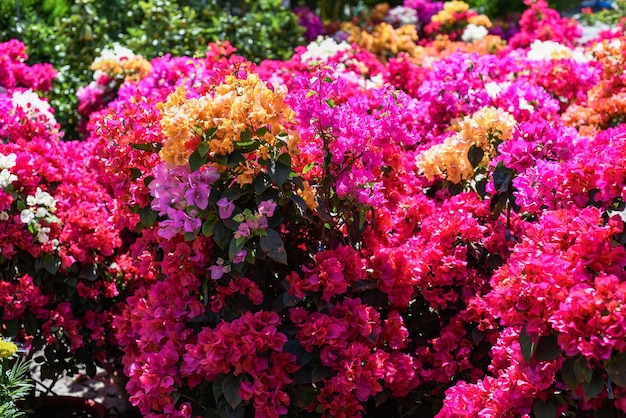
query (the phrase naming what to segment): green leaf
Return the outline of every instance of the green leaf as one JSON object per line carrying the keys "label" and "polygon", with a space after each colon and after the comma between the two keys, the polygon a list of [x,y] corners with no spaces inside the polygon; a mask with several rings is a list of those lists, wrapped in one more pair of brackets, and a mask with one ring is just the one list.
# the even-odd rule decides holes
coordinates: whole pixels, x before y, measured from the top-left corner
{"label": "green leaf", "polygon": [[305,98],[306,99],[310,98],[311,97],[316,94],[316,92],[312,90],[309,90],[306,95]]}
{"label": "green leaf", "polygon": [[140,217],[141,224],[148,229],[154,225],[158,218],[158,213],[149,207],[141,207],[138,212]]}
{"label": "green leaf", "polygon": [[312,368],[311,374],[312,382],[315,383],[322,381],[328,374],[328,370],[326,367],[322,366],[316,366]]}
{"label": "green leaf", "polygon": [[548,400],[544,402],[544,401],[540,399],[536,399],[533,403],[533,413],[536,418],[556,418],[557,414],[556,406],[552,400]]}
{"label": "green leaf", "polygon": [[582,386],[584,395],[587,400],[589,400],[600,394],[604,388],[605,384],[604,385],[604,380],[600,371],[596,370],[593,373],[592,378],[590,382],[583,382]]}
{"label": "green leaf", "polygon": [[16,320],[11,320],[4,323],[4,324],[6,328],[5,333],[6,331],[6,336],[11,337],[16,337],[20,330],[20,325],[18,321]]}
{"label": "green leaf", "polygon": [[233,260],[237,253],[241,251],[243,247],[244,242],[233,237],[230,242],[229,246],[228,255],[230,261],[234,261]]}
{"label": "green leaf", "polygon": [[291,157],[285,153],[280,155],[277,161],[271,160],[268,161],[267,166],[268,173],[270,177],[278,187],[282,186],[289,177],[292,172],[291,163]]}
{"label": "green leaf", "polygon": [[599,409],[594,412],[594,417],[597,418],[616,418],[616,410],[614,406],[609,404],[610,405],[606,405]]}
{"label": "green leaf", "polygon": [[142,174],[141,170],[138,169],[134,167],[132,167],[129,169],[132,180],[135,180],[139,178]]}
{"label": "green leaf", "polygon": [[469,150],[468,153],[468,159],[471,164],[473,168],[476,168],[480,163],[483,159],[484,155],[484,150],[480,147],[478,147],[474,145],[472,145]]}
{"label": "green leaf", "polygon": [[267,127],[263,126],[256,130],[256,134],[258,137],[262,137],[267,133],[271,131],[267,128]]}
{"label": "green leaf", "polygon": [[607,373],[612,382],[621,387],[626,388],[626,353],[622,353],[618,355],[611,358],[606,367]]}
{"label": "green leaf", "polygon": [[240,185],[236,183],[232,185],[232,186],[225,190],[221,196],[222,198],[226,198],[231,201],[236,201],[243,196],[246,192],[239,186]]}
{"label": "green leaf", "polygon": [[94,264],[86,264],[81,267],[78,277],[79,278],[90,281],[94,281],[98,279],[98,268],[97,264],[93,263]]}
{"label": "green leaf", "polygon": [[49,272],[51,274],[56,274],[61,264],[61,259],[53,254],[49,254],[49,253],[44,255],[43,259],[43,263],[45,270]]}
{"label": "green leaf", "polygon": [[499,217],[506,206],[508,199],[507,195],[503,193],[496,193],[492,198],[490,202],[490,209],[493,219],[497,219]]}
{"label": "green leaf", "polygon": [[335,101],[332,99],[328,99],[325,101],[328,106],[332,109],[336,108],[335,107]]}
{"label": "green leaf", "polygon": [[157,153],[161,150],[162,146],[160,143],[155,142],[152,142],[148,143],[131,143],[130,146],[135,149],[150,152]]}
{"label": "green leaf", "polygon": [[213,235],[215,231],[215,226],[217,222],[215,219],[211,219],[213,220],[207,220],[203,222],[201,230],[203,235],[207,237],[209,237]]}
{"label": "green leaf", "polygon": [[526,333],[526,329],[524,325],[520,333],[519,340],[521,352],[524,359],[526,363],[530,363],[532,357],[535,351],[535,345],[532,340],[532,337]]}
{"label": "green leaf", "polygon": [[266,173],[262,172],[260,172],[258,176],[254,179],[253,184],[256,196],[257,195],[261,195],[271,184],[271,179]]}
{"label": "green leaf", "polygon": [[249,128],[245,128],[240,134],[240,141],[245,143],[252,140],[253,135],[250,129]]}
{"label": "green leaf", "polygon": [[500,192],[504,192],[508,191],[509,185],[513,176],[513,170],[504,166],[501,161],[496,168],[494,172],[493,177],[494,184],[496,191]]}
{"label": "green leaf", "polygon": [[261,237],[260,240],[260,245],[262,250],[267,256],[276,261],[282,264],[287,264],[287,255],[285,250],[283,241],[278,232],[272,229],[267,229],[267,236]]}
{"label": "green leaf", "polygon": [[209,143],[202,141],[204,142],[200,142],[197,147],[197,150],[200,156],[202,157],[206,156],[206,155],[210,149]]}
{"label": "green leaf", "polygon": [[226,378],[226,375],[219,374],[216,378],[213,383],[212,389],[214,397],[216,403],[219,403],[220,398],[222,398],[224,393],[224,382]]}
{"label": "green leaf", "polygon": [[236,377],[232,374],[226,375],[223,385],[223,393],[226,400],[230,406],[233,410],[237,408],[242,402],[239,392],[240,384],[240,379]]}
{"label": "green leaf", "polygon": [[219,249],[225,250],[227,246],[228,246],[232,236],[232,232],[221,222],[216,222],[214,230],[214,240],[216,244],[221,248]]}
{"label": "green leaf", "polygon": [[193,172],[197,171],[200,167],[204,165],[207,161],[206,155],[202,156],[198,150],[196,150],[190,155],[189,160],[190,170]]}
{"label": "green leaf", "polygon": [[575,360],[573,368],[574,373],[576,381],[580,382],[582,381],[587,383],[591,381],[593,374],[593,370],[588,367],[586,358],[582,356]]}
{"label": "green leaf", "polygon": [[553,335],[544,336],[540,337],[537,344],[535,352],[535,359],[538,361],[548,361],[553,360],[559,357],[562,353],[561,347],[559,345],[557,340],[557,336],[552,334]]}
{"label": "green leaf", "polygon": [[560,371],[561,375],[561,378],[566,385],[573,391],[577,388],[580,382],[576,377],[574,371],[574,364],[575,362],[573,358],[568,358],[563,364]]}

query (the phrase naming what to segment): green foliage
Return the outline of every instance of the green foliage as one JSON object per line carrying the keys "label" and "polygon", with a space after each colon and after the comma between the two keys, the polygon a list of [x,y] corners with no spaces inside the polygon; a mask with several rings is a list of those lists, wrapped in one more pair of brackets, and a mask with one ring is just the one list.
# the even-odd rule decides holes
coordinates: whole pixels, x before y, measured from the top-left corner
{"label": "green foliage", "polygon": [[257,63],[264,59],[286,59],[290,58],[296,45],[303,43],[304,28],[299,26],[297,16],[290,11],[279,7],[273,11],[259,7],[242,16],[230,16],[221,19],[219,27],[224,29],[218,38],[230,40],[233,46],[237,48],[239,54]]}
{"label": "green foliage", "polygon": [[27,45],[29,64],[48,61],[60,72],[48,97],[56,112],[55,117],[65,132],[65,139],[80,138],[77,90],[91,81],[93,76],[90,66],[101,50],[115,42],[128,47],[135,53],[149,59],[167,54],[191,56],[203,56],[208,43],[220,40],[227,40],[238,49],[238,53],[257,63],[264,59],[288,59],[297,45],[303,43],[303,28],[299,26],[297,15],[281,6],[281,0],[244,1],[234,2],[237,6],[225,7],[225,2],[214,0],[110,0],[105,2],[94,0],[43,0],[43,4],[34,0],[19,0],[17,10],[15,0],[0,0],[0,41],[17,38]]}
{"label": "green foliage", "polygon": [[25,412],[21,410],[17,407],[16,402],[23,399],[30,393],[33,386],[28,377],[30,362],[22,358],[17,358],[16,360],[8,359],[0,359],[0,417],[5,418],[16,418],[26,416]]}
{"label": "green foliage", "polygon": [[585,23],[589,25],[593,25],[597,23],[601,23],[611,25],[616,25],[620,21],[626,17],[626,0],[616,0],[612,9],[606,9],[590,14],[581,14],[581,20]]}

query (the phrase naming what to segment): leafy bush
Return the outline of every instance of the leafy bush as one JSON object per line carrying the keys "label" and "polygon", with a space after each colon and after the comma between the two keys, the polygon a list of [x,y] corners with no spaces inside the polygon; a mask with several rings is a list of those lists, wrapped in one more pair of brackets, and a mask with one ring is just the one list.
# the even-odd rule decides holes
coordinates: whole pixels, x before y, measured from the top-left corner
{"label": "leafy bush", "polygon": [[16,357],[17,347],[14,343],[8,341],[0,340],[0,415],[4,418],[20,418],[26,416],[26,412],[22,410],[18,407],[17,402],[24,399],[33,390],[33,385],[28,378],[30,362],[22,357]]}

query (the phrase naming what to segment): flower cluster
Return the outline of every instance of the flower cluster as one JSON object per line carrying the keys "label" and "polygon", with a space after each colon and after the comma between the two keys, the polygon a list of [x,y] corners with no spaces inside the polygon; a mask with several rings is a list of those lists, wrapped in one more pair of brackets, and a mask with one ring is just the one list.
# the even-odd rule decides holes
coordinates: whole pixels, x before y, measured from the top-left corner
{"label": "flower cluster", "polygon": [[416,26],[408,24],[395,28],[391,25],[385,22],[381,22],[375,26],[369,31],[350,23],[343,24],[342,29],[349,35],[348,41],[356,44],[371,52],[380,58],[383,62],[392,57],[396,56],[403,51],[412,55],[417,47],[418,34],[417,36]]}
{"label": "flower cluster", "polygon": [[459,183],[463,180],[467,180],[473,178],[476,167],[485,166],[495,156],[497,147],[500,142],[508,140],[512,137],[515,121],[511,115],[501,109],[490,107],[485,107],[459,122],[456,128],[458,132],[445,139],[443,143],[434,146],[418,155],[416,163],[420,170],[429,180],[433,180],[435,176],[439,176],[453,183]]}
{"label": "flower cluster", "polygon": [[102,50],[100,56],[96,57],[91,66],[91,70],[94,71],[93,80],[88,86],[79,88],[77,94],[79,101],[78,112],[84,116],[88,116],[93,112],[101,109],[109,102],[114,99],[117,91],[123,82],[132,80],[137,82],[147,75],[150,70],[150,63],[142,57],[134,54],[131,50],[118,44],[114,44],[112,49],[106,48]]}
{"label": "flower cluster", "polygon": [[[46,347],[44,369],[51,376],[80,363],[118,362],[128,379],[129,400],[147,417],[237,416],[520,416],[576,416],[626,411],[625,272],[626,127],[623,123],[624,68],[623,35],[611,32],[583,47],[574,45],[577,28],[538,0],[521,16],[521,32],[509,42],[485,33],[490,22],[462,2],[405,1],[413,27],[387,6],[376,7],[367,23],[344,25],[354,43],[319,37],[285,61],[263,61],[258,67],[236,55],[227,43],[210,45],[206,57],[161,57],[148,64],[118,48],[118,58],[98,61],[97,66],[119,76],[119,90],[90,117],[84,142],[62,141],[51,110],[30,83],[9,81],[0,98],[0,264],[0,316],[3,334],[36,349]],[[27,71],[17,42],[0,46],[14,75]]]}
{"label": "flower cluster", "polygon": [[462,1],[454,0],[445,2],[442,9],[432,16],[429,23],[424,27],[424,31],[430,35],[443,33],[447,35],[453,40],[460,38],[466,42],[470,42],[482,39],[487,35],[488,31],[492,24],[489,18],[485,15],[479,14],[470,8],[468,4]]}

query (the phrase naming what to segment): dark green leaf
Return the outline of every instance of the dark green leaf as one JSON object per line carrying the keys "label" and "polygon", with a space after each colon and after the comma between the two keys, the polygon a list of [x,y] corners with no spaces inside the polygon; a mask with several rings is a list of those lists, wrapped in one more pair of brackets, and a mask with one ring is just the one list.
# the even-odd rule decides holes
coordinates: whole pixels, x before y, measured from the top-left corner
{"label": "dark green leaf", "polygon": [[543,336],[539,338],[535,352],[535,359],[538,361],[548,361],[553,360],[559,357],[562,352],[561,348],[558,343],[556,335],[549,335],[547,336]]}
{"label": "dark green leaf", "polygon": [[242,197],[245,193],[245,190],[242,189],[239,185],[240,184],[233,184],[232,186],[225,190],[221,196],[222,198],[226,198],[231,201],[235,201]]}
{"label": "dark green leaf", "polygon": [[580,357],[575,360],[573,368],[574,373],[576,381],[580,382],[582,381],[587,383],[591,381],[593,374],[593,370],[588,367],[586,357]]}
{"label": "dark green leaf", "polygon": [[532,337],[526,333],[526,329],[524,326],[520,332],[519,341],[522,355],[525,361],[529,363],[535,351],[535,345],[532,340]]}
{"label": "dark green leaf", "polygon": [[610,405],[606,405],[599,409],[594,412],[594,417],[597,418],[616,418],[616,410],[614,406],[609,404]]}
{"label": "dark green leaf", "polygon": [[500,215],[506,206],[508,198],[506,194],[502,193],[496,193],[492,198],[490,202],[490,208],[492,215],[492,219],[497,219]]}
{"label": "dark green leaf", "polygon": [[239,242],[239,244],[237,238],[232,238],[229,245],[228,256],[230,261],[232,262],[234,258],[243,248],[244,243],[243,242]]}
{"label": "dark green leaf", "polygon": [[494,172],[493,177],[494,182],[495,190],[499,192],[506,192],[508,189],[510,183],[513,176],[513,170],[504,166],[502,163],[499,163]]}
{"label": "dark green leaf", "polygon": [[207,408],[203,416],[203,418],[221,418],[221,417],[218,410],[214,408]]}
{"label": "dark green leaf", "polygon": [[91,362],[87,362],[85,365],[86,373],[90,378],[94,378],[95,377],[97,373],[97,369],[95,365]]}
{"label": "dark green leaf", "polygon": [[156,142],[153,142],[149,143],[132,143],[130,144],[132,148],[139,150],[156,153],[160,151],[162,147],[162,145]]}
{"label": "dark green leaf", "polygon": [[228,403],[224,404],[221,409],[223,414],[221,415],[226,417],[227,418],[244,418],[246,409],[245,409],[244,405],[241,405],[233,410]]}
{"label": "dark green leaf", "polygon": [[576,377],[574,373],[574,363],[575,363],[574,359],[568,358],[563,364],[560,371],[561,373],[561,377],[564,383],[573,391],[577,388],[580,382]]}
{"label": "dark green leaf", "polygon": [[313,358],[313,354],[305,350],[301,345],[297,339],[291,339],[286,342],[283,347],[283,351],[289,352],[296,356],[297,361],[300,366],[304,366],[310,362]]}
{"label": "dark green leaf", "polygon": [[198,150],[197,150],[190,154],[189,161],[190,169],[192,172],[196,171],[207,162],[207,160],[206,155],[202,156]]}
{"label": "dark green leaf", "polygon": [[4,323],[4,324],[6,328],[5,333],[6,331],[6,336],[11,337],[16,337],[20,330],[20,325],[18,321],[16,320],[11,320]]}
{"label": "dark green leaf", "polygon": [[267,128],[267,127],[263,126],[256,130],[256,134],[258,137],[262,137],[267,133],[271,131]]}
{"label": "dark green leaf", "polygon": [[286,153],[282,153],[278,158],[278,162],[286,166],[291,168],[292,164],[292,162],[290,154]]}
{"label": "dark green leaf", "polygon": [[141,207],[138,212],[140,217],[141,224],[148,229],[154,225],[158,218],[158,213],[149,207]]}
{"label": "dark green leaf", "polygon": [[218,129],[217,127],[213,127],[206,130],[204,134],[205,139],[212,139],[215,135]]}
{"label": "dark green leaf", "polygon": [[223,393],[226,400],[230,406],[234,410],[241,404],[242,400],[239,393],[240,383],[240,379],[231,374],[226,376],[223,385]]}
{"label": "dark green leaf", "polygon": [[315,383],[322,381],[328,374],[328,370],[326,367],[322,366],[316,366],[312,368],[311,374],[312,382]]}
{"label": "dark green leaf", "polygon": [[135,180],[141,176],[142,174],[141,170],[133,167],[129,169],[131,176],[132,179]]}
{"label": "dark green leaf", "polygon": [[240,141],[245,143],[252,140],[253,135],[250,129],[249,128],[245,128],[240,134]]}
{"label": "dark green leaf", "polygon": [[54,255],[55,254],[48,254],[50,253],[43,255],[43,264],[45,269],[51,274],[56,274],[61,264],[60,258]]}
{"label": "dark green leaf", "polygon": [[264,172],[260,172],[258,176],[254,179],[253,184],[255,190],[255,194],[257,195],[261,195],[271,184],[271,180],[269,176],[265,173]]}
{"label": "dark green leaf", "polygon": [[608,363],[606,369],[608,376],[612,382],[621,387],[626,388],[626,353],[622,353],[612,357]]}
{"label": "dark green leaf", "polygon": [[260,237],[260,245],[263,252],[269,257],[278,262],[282,264],[287,264],[287,255],[285,250],[283,241],[278,232],[272,229],[267,229],[267,236]]}
{"label": "dark green leaf", "polygon": [[231,241],[232,236],[232,232],[221,222],[216,222],[214,229],[214,240],[217,245],[224,251]]}
{"label": "dark green leaf", "polygon": [[292,172],[291,163],[291,157],[287,154],[281,154],[277,161],[271,160],[267,161],[267,168],[269,176],[276,185],[281,186],[289,177]]}
{"label": "dark green leaf", "polygon": [[213,220],[207,220],[203,222],[201,230],[202,230],[202,234],[207,237],[209,237],[213,235],[215,231],[215,226],[217,222],[215,219],[211,219]]}
{"label": "dark green leaf", "polygon": [[592,378],[590,382],[583,382],[582,386],[584,395],[587,400],[589,400],[600,394],[604,388],[605,384],[601,373],[596,369],[593,373]]}
{"label": "dark green leaf", "polygon": [[89,281],[95,281],[98,277],[98,271],[97,264],[86,264],[81,267],[78,277]]}
{"label": "dark green leaf", "polygon": [[222,396],[223,398],[224,388],[224,382],[226,378],[226,375],[218,375],[215,380],[214,379],[212,390],[213,388],[213,394],[216,402],[217,404]]}
{"label": "dark green leaf", "polygon": [[296,207],[298,215],[302,217],[306,217],[308,207],[307,206],[305,201],[302,197],[297,195],[293,195],[292,197],[291,195],[291,199],[294,203],[295,208]]}
{"label": "dark green leaf", "polygon": [[216,155],[214,158],[217,163],[230,167],[236,167],[240,164],[246,162],[245,157],[243,157],[239,151],[236,151],[226,156]]}
{"label": "dark green leaf", "polygon": [[206,155],[210,149],[209,143],[207,142],[200,142],[197,147],[197,151],[201,157],[205,157]]}
{"label": "dark green leaf", "polygon": [[552,400],[548,400],[544,402],[544,401],[540,399],[536,399],[533,403],[533,413],[536,418],[556,418],[557,414],[556,406]]}
{"label": "dark green leaf", "polygon": [[484,155],[484,150],[480,147],[478,147],[474,145],[472,145],[469,150],[468,153],[468,159],[472,166],[472,167],[476,168],[480,163],[483,159]]}
{"label": "dark green leaf", "polygon": [[299,408],[307,408],[314,404],[317,399],[318,391],[316,388],[309,386],[298,386],[296,390],[292,399],[292,404]]}

